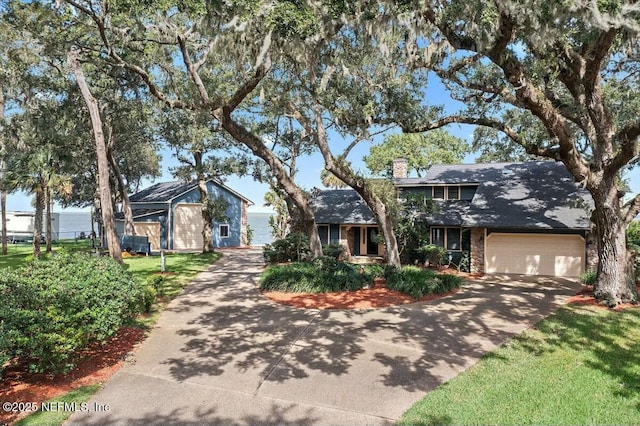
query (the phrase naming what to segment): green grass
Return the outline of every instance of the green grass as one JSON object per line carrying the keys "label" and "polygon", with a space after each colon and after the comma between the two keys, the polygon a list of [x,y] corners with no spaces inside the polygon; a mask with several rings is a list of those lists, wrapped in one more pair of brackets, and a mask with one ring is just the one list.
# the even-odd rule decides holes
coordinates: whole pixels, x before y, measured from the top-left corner
{"label": "green grass", "polygon": [[[81,411],[82,404],[86,402],[102,387],[98,384],[79,388],[69,392],[59,397],[48,400],[51,411],[38,411],[22,419],[15,423],[16,426],[54,425],[62,424],[72,414],[69,410],[65,410],[62,404],[58,405],[54,402],[67,403],[66,408],[74,406]],[[59,412],[52,407],[60,407]]]}
{"label": "green grass", "polygon": [[[0,268],[4,268],[8,267],[13,268],[17,268],[26,264],[31,257],[33,250],[32,244],[28,243],[7,244],[7,256],[0,256]],[[68,251],[87,250],[91,250],[91,240],[61,240],[52,244],[52,249],[54,252],[63,248]],[[44,255],[46,248],[46,244],[41,244],[41,251]]]}
{"label": "green grass", "polygon": [[570,306],[561,309],[538,324],[536,328],[523,333],[504,346],[485,356],[473,367],[427,395],[406,412],[400,421],[400,425],[487,424],[515,425],[536,424],[571,425],[580,424],[640,424],[640,310],[636,308],[616,312],[590,307]]}
{"label": "green grass", "polygon": [[[145,327],[151,326],[157,318],[157,316],[168,302],[177,296],[182,290],[196,275],[221,258],[221,254],[217,252],[205,254],[194,253],[184,254],[169,254],[165,256],[165,272],[163,285],[164,295],[151,309],[151,315],[140,319],[138,325]],[[161,271],[161,261],[160,256],[144,256],[136,257],[124,258],[124,262],[127,269],[132,272],[142,283]]]}

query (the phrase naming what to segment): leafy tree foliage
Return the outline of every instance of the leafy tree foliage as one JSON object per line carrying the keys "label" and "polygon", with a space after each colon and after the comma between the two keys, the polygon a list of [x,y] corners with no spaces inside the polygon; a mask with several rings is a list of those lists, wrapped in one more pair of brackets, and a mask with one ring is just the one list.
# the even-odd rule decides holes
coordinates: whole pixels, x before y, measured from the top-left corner
{"label": "leafy tree foliage", "polygon": [[463,140],[450,134],[443,130],[437,130],[421,134],[393,134],[386,136],[382,144],[372,146],[369,155],[364,157],[364,161],[368,168],[375,174],[382,174],[392,178],[392,165],[394,160],[400,158],[407,159],[409,172],[413,170],[420,178],[433,164],[452,164],[461,163],[469,150],[468,144]]}
{"label": "leafy tree foliage", "polygon": [[[590,192],[594,203],[594,220],[599,260],[595,296],[610,305],[637,300],[637,292],[629,269],[624,229],[640,210],[640,193],[623,205],[618,186],[620,172],[627,166],[637,167],[639,125],[637,102],[626,102],[638,90],[638,32],[640,28],[636,6],[616,0],[595,3],[588,1],[546,2],[498,0],[490,2],[479,1],[421,2],[386,3],[382,16],[368,17],[379,24],[372,24],[377,42],[387,45],[389,27],[407,36],[402,46],[408,65],[429,71],[438,76],[452,97],[463,102],[465,107],[448,115],[440,105],[425,103],[422,109],[400,118],[406,131],[421,132],[436,129],[452,123],[466,123],[495,129],[522,147],[527,154],[562,162],[573,177]],[[380,22],[392,23],[379,30]]]}

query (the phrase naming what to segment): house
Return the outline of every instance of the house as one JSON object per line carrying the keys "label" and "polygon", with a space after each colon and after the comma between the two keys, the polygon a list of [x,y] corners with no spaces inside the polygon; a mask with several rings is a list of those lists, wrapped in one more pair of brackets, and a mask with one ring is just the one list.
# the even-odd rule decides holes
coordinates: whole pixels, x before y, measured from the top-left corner
{"label": "house", "polygon": [[[400,194],[418,194],[435,201],[436,210],[422,218],[428,224],[429,234],[426,239],[433,244],[444,247],[455,262],[466,254],[470,260],[470,271],[476,273],[499,273],[574,277],[580,275],[596,258],[593,254],[595,249],[589,233],[590,229],[589,211],[592,204],[590,195],[577,184],[562,164],[549,161],[541,162],[451,165],[434,165],[423,178],[408,178],[406,160],[397,160],[394,164],[394,184]],[[376,256],[381,254],[382,248],[375,251],[372,238],[378,232],[372,215],[363,201],[353,190],[320,191],[314,202],[315,213],[321,237],[344,245],[348,256]]]}
{"label": "house", "polygon": [[[172,181],[157,183],[129,197],[134,219],[135,234],[148,236],[152,251],[166,250],[185,251],[198,251],[202,249],[202,223],[200,196],[197,182]],[[218,180],[212,179],[206,182],[209,197],[214,200],[222,196],[228,203],[226,214],[228,220],[223,222],[213,222],[213,242],[215,247],[238,247],[247,245],[247,208],[254,203]],[[122,235],[124,228],[124,213],[117,213],[116,220],[119,234]]]}

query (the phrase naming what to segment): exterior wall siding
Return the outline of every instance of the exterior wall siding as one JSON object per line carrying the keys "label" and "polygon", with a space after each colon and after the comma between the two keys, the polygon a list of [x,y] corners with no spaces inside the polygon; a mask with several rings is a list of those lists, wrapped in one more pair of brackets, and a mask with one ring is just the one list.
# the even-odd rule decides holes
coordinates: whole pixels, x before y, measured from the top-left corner
{"label": "exterior wall siding", "polygon": [[[222,196],[229,204],[225,213],[229,221],[217,222],[213,221],[213,241],[215,247],[238,247],[242,245],[241,237],[243,228],[242,223],[242,208],[243,200],[234,194],[216,185],[212,182],[207,182],[207,190],[210,198],[215,199]],[[172,211],[176,204],[183,203],[199,203],[200,199],[199,189],[195,187],[181,196],[176,198],[172,202]],[[229,225],[229,236],[226,238],[220,237],[220,225]],[[245,240],[246,238],[246,227],[244,227],[245,231]],[[169,231],[173,234],[173,228]]]}
{"label": "exterior wall siding", "polygon": [[[153,215],[149,215],[143,216],[139,218],[134,219],[134,223],[145,222],[160,222],[160,241],[161,249],[169,250],[169,245],[167,228],[168,216],[167,214],[155,214]],[[124,231],[124,220],[116,220],[116,228],[119,235],[123,235]]]}

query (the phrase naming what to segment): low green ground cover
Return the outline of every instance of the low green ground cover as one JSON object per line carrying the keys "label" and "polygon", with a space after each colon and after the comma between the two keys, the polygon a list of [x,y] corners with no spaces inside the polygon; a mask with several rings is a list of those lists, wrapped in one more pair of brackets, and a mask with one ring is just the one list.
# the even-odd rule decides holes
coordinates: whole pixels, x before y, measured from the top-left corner
{"label": "low green ground cover", "polygon": [[619,312],[584,306],[566,306],[539,323],[536,328],[523,333],[502,347],[486,355],[474,366],[459,376],[428,394],[405,413],[399,423],[403,425],[490,424],[513,425],[536,424],[563,425],[590,424],[640,424],[640,309],[632,308]]}
{"label": "low green ground cover", "polygon": [[281,265],[272,265],[267,267],[260,281],[260,289],[268,291],[278,291],[299,293],[304,292],[314,293],[358,290],[373,282],[373,275],[366,272],[362,274],[359,266],[337,261],[330,257],[323,257],[311,262],[297,262]]}
{"label": "low green ground cover", "polygon": [[460,287],[463,281],[461,277],[449,274],[437,274],[432,270],[411,266],[405,266],[399,271],[392,270],[386,274],[387,283],[387,287],[410,295],[415,298],[420,299],[425,296],[437,294],[443,294]]}
{"label": "low green ground cover", "polygon": [[462,283],[461,277],[445,274],[437,274],[431,270],[410,266],[405,266],[399,271],[395,269],[378,265],[370,265],[362,266],[338,261],[332,257],[324,257],[308,262],[296,262],[268,266],[265,271],[260,281],[260,289],[268,291],[278,291],[298,293],[303,292],[315,293],[324,292],[349,291],[357,290],[373,283],[374,278],[385,277],[387,281],[387,287],[410,295],[417,299],[433,294],[442,294],[459,287]]}

